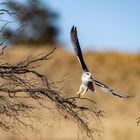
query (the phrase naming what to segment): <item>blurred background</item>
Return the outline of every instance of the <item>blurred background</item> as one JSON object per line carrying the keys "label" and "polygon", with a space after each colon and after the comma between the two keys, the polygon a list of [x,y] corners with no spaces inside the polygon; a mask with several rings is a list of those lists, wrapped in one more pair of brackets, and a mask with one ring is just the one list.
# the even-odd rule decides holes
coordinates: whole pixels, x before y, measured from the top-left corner
{"label": "blurred background", "polygon": [[[136,96],[135,98],[126,100],[105,94],[97,89],[97,95],[89,92],[85,95],[88,98],[94,99],[98,104],[99,108],[105,112],[105,118],[103,118],[102,123],[104,129],[100,136],[96,139],[113,140],[121,139],[119,140],[138,140],[140,137],[140,128],[136,123],[136,119],[140,114],[139,108],[140,104],[140,99],[139,95],[140,89],[140,39],[140,20],[139,16],[140,12],[140,1],[136,0],[113,1],[109,0],[104,1],[102,0],[98,1],[94,0],[81,1],[79,0],[75,1],[73,0],[69,1],[61,0],[62,1],[54,0],[23,0],[7,1],[5,0],[0,2],[0,9],[5,9],[9,11],[2,14],[3,10],[0,13],[0,20],[1,32],[0,37],[3,42],[9,46],[6,52],[5,62],[15,63],[22,59],[23,59],[30,55],[34,55],[35,56],[43,52],[49,52],[52,48],[56,47],[56,50],[53,55],[53,59],[44,64],[38,71],[47,76],[49,80],[55,81],[59,81],[63,79],[64,75],[66,75],[64,84],[65,88],[63,92],[68,96],[72,96],[79,89],[80,81],[80,77],[82,72],[78,61],[73,52],[69,34],[70,30],[73,25],[77,26],[80,43],[83,50],[86,63],[96,79],[121,92]],[[42,137],[48,140],[73,140],[77,139],[77,127],[70,121],[66,120],[57,122],[56,120],[53,127],[38,126],[42,132]],[[0,131],[0,138],[6,140],[21,140],[25,138]],[[40,113],[46,120],[53,124],[52,116],[45,113],[41,109]],[[26,135],[31,139],[39,140],[35,135],[24,130]]]}

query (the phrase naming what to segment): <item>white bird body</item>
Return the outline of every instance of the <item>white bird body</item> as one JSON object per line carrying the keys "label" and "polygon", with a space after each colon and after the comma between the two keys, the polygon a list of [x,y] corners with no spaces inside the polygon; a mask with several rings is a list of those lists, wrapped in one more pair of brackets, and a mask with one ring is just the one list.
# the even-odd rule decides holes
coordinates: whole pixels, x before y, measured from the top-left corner
{"label": "white bird body", "polygon": [[81,75],[81,80],[82,82],[80,86],[79,91],[75,94],[79,94],[79,96],[81,92],[82,94],[80,95],[84,95],[87,91],[89,89],[92,91],[94,91],[93,81],[92,74],[89,72],[83,72],[82,77]]}
{"label": "white bird body", "polygon": [[82,83],[88,85],[89,82],[92,82],[93,78],[92,79],[92,74],[88,72],[83,72],[82,77],[81,75],[81,79]]}

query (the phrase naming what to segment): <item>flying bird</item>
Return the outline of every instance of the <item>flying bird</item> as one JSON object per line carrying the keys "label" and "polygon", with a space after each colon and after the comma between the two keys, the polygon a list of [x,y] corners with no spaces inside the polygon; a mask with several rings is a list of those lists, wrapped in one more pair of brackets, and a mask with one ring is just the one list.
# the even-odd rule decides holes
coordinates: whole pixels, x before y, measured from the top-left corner
{"label": "flying bird", "polygon": [[97,85],[100,89],[106,93],[109,93],[113,95],[117,96],[121,98],[129,98],[134,96],[128,96],[130,95],[123,94],[112,89],[106,85],[94,79],[92,75],[89,71],[84,61],[84,60],[81,49],[78,38],[77,31],[77,29],[74,25],[71,29],[70,34],[72,44],[76,55],[82,67],[83,73],[81,77],[82,84],[81,82],[81,84],[78,92],[75,93],[78,94],[81,98],[88,90],[88,89],[92,91],[92,92],[96,92],[95,91],[94,85]]}

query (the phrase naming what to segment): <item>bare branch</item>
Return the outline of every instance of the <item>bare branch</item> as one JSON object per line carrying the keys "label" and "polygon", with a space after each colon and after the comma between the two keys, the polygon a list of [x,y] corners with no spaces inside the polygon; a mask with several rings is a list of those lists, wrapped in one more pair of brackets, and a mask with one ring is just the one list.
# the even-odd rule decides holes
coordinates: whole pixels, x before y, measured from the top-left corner
{"label": "bare branch", "polygon": [[0,9],[0,14],[5,14],[6,13],[10,15],[11,16],[17,14],[6,9]]}
{"label": "bare branch", "polygon": [[[51,107],[47,107],[47,101],[45,105],[42,102],[47,100],[51,102],[53,107],[54,105],[56,109],[61,115],[75,122],[85,133],[88,137],[92,139],[94,132],[99,133],[99,129],[95,127],[91,127],[90,124],[91,120],[89,118],[93,121],[98,124],[100,122],[100,118],[103,117],[103,112],[97,108],[97,103],[92,100],[87,98],[71,97],[67,98],[63,97],[61,91],[58,90],[57,86],[57,82],[51,82],[42,74],[36,71],[37,64],[43,61],[47,61],[50,59],[56,48],[46,54],[41,54],[37,56],[32,56],[28,57],[24,60],[20,60],[17,64],[6,63],[2,61],[0,63],[0,128],[6,131],[10,131],[14,133],[18,128],[14,126],[15,122],[19,127],[23,126],[32,129],[34,129],[33,125],[27,123],[28,121],[23,120],[34,118],[38,118],[33,115],[33,111],[39,107],[44,108],[51,111]],[[4,56],[4,51],[7,46],[4,39],[0,44],[2,48],[0,56]],[[15,14],[15,13],[5,9],[0,9],[0,13],[1,15],[5,13],[11,16]],[[3,20],[3,25],[0,31],[2,33],[5,28],[10,21]],[[24,25],[16,29],[15,33],[23,27]],[[8,40],[14,37],[14,33],[10,38],[5,39]],[[28,102],[29,100],[33,102],[33,105]],[[9,3],[13,6],[14,6],[14,3]],[[27,103],[22,101],[26,99]],[[6,3],[0,3],[1,4],[8,4]],[[37,105],[34,103],[38,103]]]}
{"label": "bare branch", "polygon": [[[8,46],[4,46],[1,51],[0,55],[3,55],[4,53],[4,51],[7,47]],[[4,44],[2,43],[1,43],[0,46]]]}
{"label": "bare branch", "polygon": [[136,120],[137,126],[139,126],[140,122],[140,118],[139,116]]}
{"label": "bare branch", "polygon": [[[47,78],[43,75],[39,73],[34,69],[33,65],[34,65],[38,62],[39,62],[50,59],[50,55],[54,52],[55,48],[52,51],[44,55],[42,55],[35,57],[31,57],[23,61],[21,60],[18,64],[2,63],[0,66],[0,79],[2,84],[0,86],[1,100],[4,102],[0,103],[0,106],[5,109],[0,109],[4,111],[1,112],[2,116],[5,111],[5,115],[14,117],[19,123],[17,116],[28,112],[30,110],[35,109],[35,107],[31,105],[21,103],[21,98],[31,99],[35,101],[49,99],[61,114],[77,123],[80,127],[80,128],[84,130],[89,137],[92,138],[93,134],[93,132],[99,132],[99,130],[94,128],[94,129],[89,127],[89,123],[88,120],[89,114],[91,115],[93,120],[98,123],[103,115],[103,112],[97,109],[96,106],[96,102],[90,99],[76,97],[64,98],[59,91],[55,88],[53,88],[53,82],[49,82]],[[7,124],[1,123],[5,129],[10,129]],[[17,100],[18,104],[16,102],[12,102],[12,100]],[[45,106],[39,102],[41,107]],[[23,120],[20,120],[22,124],[26,125],[21,121]],[[16,119],[15,117],[14,113],[14,111],[16,115]],[[12,111],[13,113],[10,112]]]}

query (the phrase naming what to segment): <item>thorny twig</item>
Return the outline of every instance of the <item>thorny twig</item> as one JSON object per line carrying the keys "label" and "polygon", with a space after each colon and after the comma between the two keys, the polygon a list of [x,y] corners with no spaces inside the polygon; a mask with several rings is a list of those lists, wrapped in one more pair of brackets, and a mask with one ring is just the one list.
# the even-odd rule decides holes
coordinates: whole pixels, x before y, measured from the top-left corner
{"label": "thorny twig", "polygon": [[139,116],[136,120],[137,126],[139,126],[140,122],[140,118]]}
{"label": "thorny twig", "polygon": [[[35,70],[37,64],[43,61],[48,61],[51,57],[55,50],[55,47],[52,51],[46,54],[42,54],[35,57],[31,56],[23,60],[22,60],[15,64],[0,62],[0,128],[6,131],[10,131],[15,132],[14,129],[16,124],[12,122],[17,122],[18,126],[24,126],[29,128],[34,129],[32,125],[27,123],[25,120],[32,118],[40,118],[32,115],[33,111],[38,108],[38,106],[47,109],[51,111],[47,104],[44,106],[42,102],[43,101],[49,100],[62,115],[66,118],[70,119],[76,123],[86,133],[89,138],[93,139],[93,132],[97,132],[99,135],[99,130],[94,127],[91,127],[90,124],[91,120],[88,118],[91,117],[93,122],[99,123],[100,119],[103,115],[103,112],[96,107],[97,104],[93,100],[85,98],[73,97],[66,98],[62,96],[62,93],[57,88],[57,82],[51,82],[42,74]],[[4,51],[7,46],[3,40],[0,44],[2,48],[0,56],[4,56]],[[0,13],[1,15],[5,13],[9,14],[11,16],[15,14],[7,10],[0,9]],[[23,99],[34,101],[39,103],[36,107],[35,104],[30,104],[27,102],[23,102]],[[5,26],[10,22],[5,20],[0,32],[4,30]],[[21,118],[27,118],[24,120]],[[1,4],[7,4],[5,3],[0,3]],[[10,3],[13,4],[15,3]]]}
{"label": "thorny twig", "polygon": [[[33,65],[39,62],[50,59],[50,55],[54,52],[55,48],[52,51],[47,54],[43,55],[41,55],[38,57],[31,57],[27,59],[16,64],[4,63],[0,64],[0,79],[2,84],[0,86],[1,99],[2,103],[0,103],[2,109],[1,109],[0,113],[3,117],[3,113],[8,116],[11,116],[17,120],[17,116],[28,112],[30,110],[35,109],[35,107],[31,105],[21,103],[20,99],[25,98],[31,99],[34,100],[42,100],[49,99],[61,113],[76,122],[87,134],[87,136],[92,137],[93,131],[93,130],[97,132],[99,131],[97,129],[89,128],[89,122],[88,121],[89,113],[96,121],[101,119],[99,118],[102,117],[102,112],[95,107],[96,103],[92,100],[91,99],[75,97],[65,98],[60,94],[62,93],[55,88],[55,90],[51,84],[51,82],[49,82],[47,78],[43,75],[39,73],[34,69]],[[3,124],[3,128],[9,130],[10,128],[7,124],[1,123],[1,127]],[[86,104],[89,102],[90,106]],[[13,100],[15,101],[16,100],[18,102],[13,102]],[[20,124],[23,121],[21,120]],[[82,100],[82,104],[80,103]],[[41,106],[41,102],[39,102],[40,104]],[[26,124],[23,123],[25,126]],[[85,101],[85,106],[84,104]],[[42,106],[43,108],[43,103]]]}

